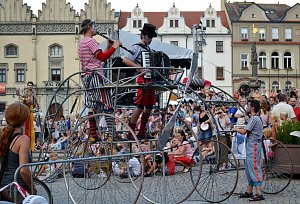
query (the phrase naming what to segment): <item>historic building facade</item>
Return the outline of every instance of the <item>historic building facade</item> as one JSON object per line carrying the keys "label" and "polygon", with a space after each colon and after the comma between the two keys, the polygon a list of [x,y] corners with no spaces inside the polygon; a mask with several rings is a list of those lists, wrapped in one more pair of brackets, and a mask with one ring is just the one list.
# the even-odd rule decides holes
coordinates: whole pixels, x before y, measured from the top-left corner
{"label": "historic building facade", "polygon": [[225,13],[224,11],[217,11],[213,8],[211,6],[204,11],[180,11],[174,4],[167,12],[147,12],[142,10],[138,5],[130,12],[120,12],[119,28],[123,30],[136,34],[140,34],[140,30],[144,23],[150,23],[156,26],[158,35],[159,36],[155,39],[167,43],[173,44],[177,46],[193,50],[195,45],[193,35],[193,26],[202,23],[202,36],[198,36],[198,39],[204,43],[197,48],[199,52],[198,65],[198,75],[209,80],[215,85],[230,93],[232,92],[231,69],[232,71],[231,60],[231,34]]}
{"label": "historic building facade", "polygon": [[291,7],[284,4],[258,4],[251,2],[235,2],[231,3],[225,3],[226,12],[232,33],[232,62],[233,72],[232,76],[233,82],[233,88],[236,89],[243,83],[247,83],[251,78],[252,74],[251,57],[251,47],[255,41],[256,47],[258,64],[257,77],[261,82],[260,90],[265,89],[268,91],[272,89],[276,91],[280,89],[285,90],[294,87],[299,87],[300,65],[300,4],[296,4]]}
{"label": "historic building facade", "polygon": [[[66,0],[48,0],[42,4],[42,10],[38,11],[38,16],[35,16],[28,5],[24,4],[22,0],[0,0],[0,7],[0,84],[2,88],[0,103],[0,112],[3,112],[5,106],[19,100],[16,94],[16,88],[26,86],[27,81],[33,81],[35,85],[35,90],[41,109],[44,114],[55,102],[59,104],[63,102],[63,98],[56,101],[51,101],[53,95],[65,79],[72,74],[80,71],[80,65],[77,53],[77,47],[82,35],[79,34],[81,22],[86,18],[90,18],[96,20],[98,31],[106,33],[117,28],[117,21],[115,17],[115,13],[111,6],[107,1],[97,0],[89,0],[89,4],[85,4],[85,9],[77,13]],[[64,103],[60,114],[68,114],[73,102],[77,96],[72,96],[68,103]],[[70,86],[73,90],[77,88],[81,82],[78,77]],[[63,88],[59,94],[65,94]],[[101,37],[96,37],[99,42]],[[77,103],[78,106],[83,103]]]}

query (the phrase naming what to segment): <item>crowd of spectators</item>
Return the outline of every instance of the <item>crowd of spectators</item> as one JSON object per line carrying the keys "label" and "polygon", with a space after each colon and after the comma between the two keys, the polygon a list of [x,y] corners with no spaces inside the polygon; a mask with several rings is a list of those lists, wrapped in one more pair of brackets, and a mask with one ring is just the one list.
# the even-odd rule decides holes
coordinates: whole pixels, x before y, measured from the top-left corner
{"label": "crowd of spectators", "polygon": [[[249,118],[245,111],[248,98],[259,100],[261,107],[259,114],[262,120],[265,131],[273,134],[268,134],[268,138],[276,138],[276,129],[282,125],[285,121],[299,121],[300,117],[300,110],[297,90],[293,88],[290,92],[274,94],[274,90],[267,94],[264,90],[261,95],[257,90],[247,97],[242,97],[238,92],[234,92],[233,96],[239,103],[234,102],[232,98],[226,96],[225,94],[216,92],[212,88],[202,89],[199,93],[207,103],[204,103],[199,100],[187,99],[178,103],[178,105],[168,105],[167,110],[154,108],[147,124],[148,139],[154,141],[143,140],[141,143],[141,151],[149,151],[154,149],[158,142],[155,142],[159,137],[163,127],[171,118],[178,106],[178,116],[176,120],[174,129],[165,148],[164,153],[155,156],[151,155],[146,157],[145,168],[145,176],[151,176],[160,171],[161,163],[160,157],[164,154],[166,158],[166,165],[171,169],[167,174],[174,174],[173,166],[177,165],[182,167],[182,172],[188,172],[192,162],[193,164],[192,156],[198,140],[203,145],[202,152],[202,158],[207,158],[213,156],[215,152],[214,147],[210,141],[215,135],[219,134],[217,130],[221,131],[230,130],[236,125],[246,125]],[[99,141],[89,142],[89,126],[88,121],[81,122],[81,118],[77,112],[73,118],[61,116],[59,121],[55,121],[50,116],[45,124],[47,134],[50,134],[51,142],[41,148],[41,134],[36,134],[36,149],[43,148],[52,151],[64,150],[75,146],[83,152],[81,156],[100,156],[106,154],[103,146],[101,146],[101,141],[109,140],[108,134],[98,134]],[[128,126],[123,125],[129,123],[132,114],[132,110],[125,107],[115,111],[115,128],[119,142],[115,145],[118,155],[129,151],[125,141],[128,131]],[[232,137],[221,137],[221,141],[231,147]],[[134,131],[137,133],[139,128],[140,118]],[[71,138],[70,131],[76,129]],[[134,145],[130,148],[135,149],[137,145]],[[74,146],[68,148],[67,144]],[[130,162],[136,164],[136,160]],[[126,176],[127,172],[121,174]],[[121,167],[118,172],[121,172]],[[72,139],[70,143],[67,142]],[[86,147],[88,143],[89,148]]]}

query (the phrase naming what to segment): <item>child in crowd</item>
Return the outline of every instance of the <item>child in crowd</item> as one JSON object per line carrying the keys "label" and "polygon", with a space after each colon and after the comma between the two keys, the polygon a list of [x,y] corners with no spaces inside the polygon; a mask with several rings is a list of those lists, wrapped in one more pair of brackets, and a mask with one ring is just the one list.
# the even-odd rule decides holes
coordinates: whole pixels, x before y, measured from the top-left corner
{"label": "child in crowd", "polygon": [[270,127],[272,130],[272,136],[275,140],[276,138],[276,134],[277,130],[280,126],[280,120],[277,114],[271,114],[270,117]]}
{"label": "child in crowd", "polygon": [[280,125],[284,124],[284,123],[288,122],[288,114],[285,112],[280,112],[280,121],[281,121]]}
{"label": "child in crowd", "polygon": [[[53,180],[53,175],[57,173],[57,171],[61,166],[61,164],[56,164],[57,163],[53,164],[46,164],[42,165],[41,169],[40,170],[37,175],[40,180],[46,180],[50,178],[50,176],[51,176]],[[58,158],[58,154],[55,152],[51,152],[49,156],[49,161],[56,161]]]}

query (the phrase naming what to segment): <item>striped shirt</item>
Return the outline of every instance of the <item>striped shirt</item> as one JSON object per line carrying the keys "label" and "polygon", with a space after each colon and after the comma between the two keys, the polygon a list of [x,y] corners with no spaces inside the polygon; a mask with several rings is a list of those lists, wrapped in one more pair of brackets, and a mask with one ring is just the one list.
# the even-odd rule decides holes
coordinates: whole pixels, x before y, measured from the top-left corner
{"label": "striped shirt", "polygon": [[[100,49],[95,39],[94,39],[90,37],[84,37],[80,42],[79,44],[78,51],[79,56],[82,68],[83,71],[87,69],[94,70],[92,69],[102,68],[102,61],[98,59],[95,55],[96,52]],[[103,70],[102,70],[98,72],[99,74],[103,74]]]}
{"label": "striped shirt", "polygon": [[142,65],[141,52],[144,51],[149,51],[151,50],[149,46],[144,45],[143,47],[136,44],[134,45],[133,45],[131,49],[132,53],[133,53],[135,54],[128,53],[128,55],[126,57],[133,62],[139,65]]}

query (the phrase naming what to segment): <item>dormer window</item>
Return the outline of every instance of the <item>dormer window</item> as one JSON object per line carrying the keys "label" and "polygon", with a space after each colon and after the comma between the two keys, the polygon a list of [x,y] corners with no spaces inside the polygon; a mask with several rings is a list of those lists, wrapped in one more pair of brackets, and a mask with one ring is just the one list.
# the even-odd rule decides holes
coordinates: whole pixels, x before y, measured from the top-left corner
{"label": "dormer window", "polygon": [[170,27],[179,27],[179,23],[178,20],[170,20]]}
{"label": "dormer window", "polygon": [[133,20],[133,28],[141,28],[142,26],[142,20]]}

